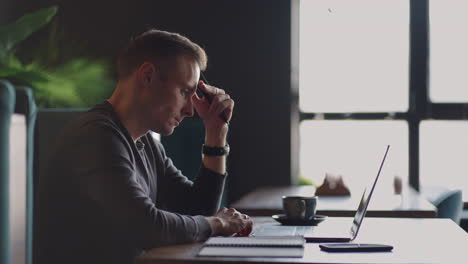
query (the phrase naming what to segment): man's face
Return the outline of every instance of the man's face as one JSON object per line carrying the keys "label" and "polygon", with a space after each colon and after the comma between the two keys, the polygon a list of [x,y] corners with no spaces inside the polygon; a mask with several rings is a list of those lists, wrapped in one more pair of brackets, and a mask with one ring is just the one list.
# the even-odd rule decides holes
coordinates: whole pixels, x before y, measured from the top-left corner
{"label": "man's face", "polygon": [[156,69],[156,78],[149,93],[148,119],[150,122],[149,126],[151,130],[164,135],[169,135],[173,133],[175,127],[187,116],[193,116],[194,112],[193,103],[192,99],[195,93],[199,77],[200,71],[198,64],[191,58],[180,56],[175,59],[173,63],[168,63],[167,69],[162,71]]}

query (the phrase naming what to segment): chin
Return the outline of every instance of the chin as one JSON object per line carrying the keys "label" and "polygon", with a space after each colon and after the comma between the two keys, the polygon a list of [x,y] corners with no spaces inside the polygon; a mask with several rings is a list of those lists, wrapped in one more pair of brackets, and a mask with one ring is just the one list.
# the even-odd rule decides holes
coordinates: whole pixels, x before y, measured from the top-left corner
{"label": "chin", "polygon": [[155,123],[156,125],[153,126],[151,130],[161,135],[167,136],[172,134],[174,131],[175,127],[173,124],[169,124],[171,123],[157,125],[156,121]]}
{"label": "chin", "polygon": [[169,136],[169,135],[173,134],[175,128],[173,127],[168,127],[160,129],[162,131],[157,132],[160,134],[165,136]]}

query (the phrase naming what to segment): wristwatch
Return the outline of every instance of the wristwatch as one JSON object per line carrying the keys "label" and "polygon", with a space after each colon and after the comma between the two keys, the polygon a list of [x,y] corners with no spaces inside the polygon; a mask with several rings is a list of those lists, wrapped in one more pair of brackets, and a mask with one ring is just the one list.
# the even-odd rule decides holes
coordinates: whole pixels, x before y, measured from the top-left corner
{"label": "wristwatch", "polygon": [[228,155],[230,151],[230,147],[227,143],[224,147],[213,147],[203,144],[202,149],[202,153],[207,156],[219,156]]}

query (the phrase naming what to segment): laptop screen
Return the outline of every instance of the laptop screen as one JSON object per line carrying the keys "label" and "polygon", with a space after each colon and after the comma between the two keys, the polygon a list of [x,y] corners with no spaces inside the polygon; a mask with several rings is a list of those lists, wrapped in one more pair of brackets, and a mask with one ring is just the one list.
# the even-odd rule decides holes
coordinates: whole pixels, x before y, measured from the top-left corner
{"label": "laptop screen", "polygon": [[[384,163],[386,159],[388,151],[389,151],[390,145],[387,145],[387,147],[383,158],[377,173],[377,175],[372,183],[368,186],[366,187],[364,191],[358,208],[355,215],[351,229],[351,237],[353,241],[357,235],[358,232],[363,219],[366,213],[369,202],[376,185]],[[371,186],[371,187],[369,190],[370,185]]]}

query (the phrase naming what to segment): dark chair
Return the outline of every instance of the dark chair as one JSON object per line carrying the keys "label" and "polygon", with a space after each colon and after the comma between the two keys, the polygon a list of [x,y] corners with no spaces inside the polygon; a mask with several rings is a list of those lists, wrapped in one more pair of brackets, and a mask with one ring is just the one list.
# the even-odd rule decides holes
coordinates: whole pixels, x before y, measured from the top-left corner
{"label": "dark chair", "polygon": [[439,218],[448,218],[452,219],[455,223],[460,224],[461,216],[463,208],[462,191],[460,190],[453,190],[440,186],[424,185],[420,187],[420,191],[437,209]]}
{"label": "dark chair", "polygon": [[9,147],[11,117],[14,111],[15,99],[15,91],[13,86],[6,80],[0,80],[0,264],[10,264],[11,258],[10,238],[9,203],[10,202],[9,195],[9,167],[10,161],[9,162],[10,145]]}
{"label": "dark chair", "polygon": [[33,183],[33,169],[34,147],[34,133],[37,110],[33,95],[32,89],[28,87],[16,86],[16,96],[15,113],[23,114],[26,119],[26,134],[27,138],[26,145],[27,146],[26,153],[26,205],[26,250],[25,248],[26,256],[26,264],[32,264],[33,228],[33,206],[34,202]]}
{"label": "dark chair", "polygon": [[37,113],[37,118],[34,133],[34,186],[38,186],[38,176],[45,166],[51,150],[62,130],[66,125],[69,122],[79,117],[84,112],[88,109],[75,109],[40,109]]}
{"label": "dark chair", "polygon": [[[37,116],[34,129],[33,164],[33,182],[34,204],[33,211],[34,223],[37,223],[37,217],[40,209],[38,209],[36,195],[40,180],[40,173],[45,167],[52,148],[55,144],[60,133],[67,123],[76,118],[87,109],[41,109],[37,111]],[[38,262],[34,257],[37,256],[37,243],[33,238],[33,264]],[[34,228],[33,237],[37,237],[37,228]]]}
{"label": "dark chair", "polygon": [[204,142],[205,134],[204,127],[201,119],[196,117],[197,118],[187,118],[175,129],[173,134],[169,136],[161,136],[161,142],[166,150],[166,154],[170,157],[177,168],[182,171],[184,175],[193,180],[197,174],[200,167],[201,157],[201,147]]}

